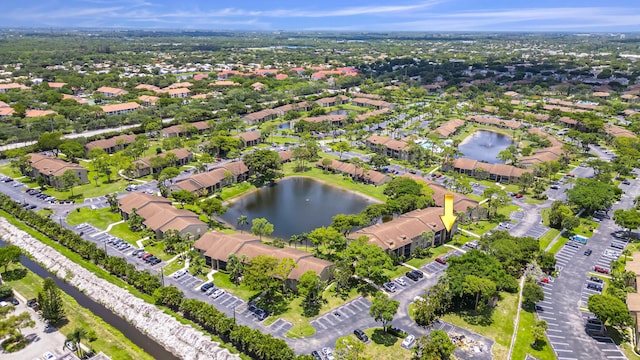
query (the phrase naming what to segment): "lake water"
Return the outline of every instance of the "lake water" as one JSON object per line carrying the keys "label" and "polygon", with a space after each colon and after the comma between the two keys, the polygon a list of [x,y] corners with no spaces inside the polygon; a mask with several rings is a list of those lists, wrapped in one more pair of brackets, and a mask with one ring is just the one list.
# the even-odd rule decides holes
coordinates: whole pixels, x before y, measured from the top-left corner
{"label": "lake water", "polygon": [[251,219],[264,217],[274,225],[273,237],[287,239],[292,235],[307,232],[319,227],[330,225],[334,214],[353,214],[361,212],[365,207],[376,202],[353,192],[330,186],[310,178],[296,177],[285,179],[271,186],[266,186],[242,197],[230,204],[228,210],[221,218],[235,226],[238,217],[245,214],[249,220],[249,225],[244,226],[245,230],[250,230]]}
{"label": "lake water", "polygon": [[504,163],[504,162],[496,158],[499,152],[505,149],[513,143],[512,139],[508,136],[495,132],[482,130],[478,130],[463,140],[458,147],[463,157],[491,163]]}

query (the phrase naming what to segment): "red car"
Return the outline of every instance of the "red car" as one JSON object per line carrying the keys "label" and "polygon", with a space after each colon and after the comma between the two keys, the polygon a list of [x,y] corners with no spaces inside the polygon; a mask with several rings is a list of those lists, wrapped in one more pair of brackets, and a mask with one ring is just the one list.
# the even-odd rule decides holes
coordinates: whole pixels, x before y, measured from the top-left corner
{"label": "red car", "polygon": [[518,194],[514,197],[518,198],[522,198],[523,196],[523,195],[519,193],[520,194]]}
{"label": "red car", "polygon": [[143,260],[148,258],[154,255],[150,254],[152,253],[148,253],[142,256],[142,258]]}
{"label": "red car", "polygon": [[439,173],[437,175],[436,173],[436,178],[439,178],[443,175]]}
{"label": "red car", "polygon": [[605,274],[609,274],[610,270],[606,268],[599,266],[595,266],[594,269],[597,272]]}
{"label": "red car", "polygon": [[541,282],[544,283],[549,283],[549,278],[546,278],[546,277],[542,279]]}
{"label": "red car", "polygon": [[445,264],[447,263],[446,259],[439,257],[434,260],[439,263],[444,265]]}

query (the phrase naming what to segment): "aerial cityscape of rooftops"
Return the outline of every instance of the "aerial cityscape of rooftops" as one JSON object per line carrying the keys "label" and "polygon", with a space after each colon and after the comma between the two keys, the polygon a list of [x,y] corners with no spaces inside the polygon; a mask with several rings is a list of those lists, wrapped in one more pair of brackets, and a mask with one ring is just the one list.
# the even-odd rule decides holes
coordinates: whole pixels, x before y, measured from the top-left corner
{"label": "aerial cityscape of rooftops", "polygon": [[2,5],[6,21],[0,31],[0,359],[186,359],[343,360],[640,359],[640,54],[640,9],[626,1],[566,1],[561,7],[548,0],[525,6],[506,2],[420,1],[305,4],[240,1],[227,8],[203,1],[79,0],[45,3],[29,0]]}

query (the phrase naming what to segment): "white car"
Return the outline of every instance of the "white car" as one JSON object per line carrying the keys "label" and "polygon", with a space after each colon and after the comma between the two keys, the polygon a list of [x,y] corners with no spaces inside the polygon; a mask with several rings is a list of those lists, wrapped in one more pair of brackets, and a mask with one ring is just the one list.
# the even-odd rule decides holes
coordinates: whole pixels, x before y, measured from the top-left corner
{"label": "white car", "polygon": [[225,290],[219,289],[217,290],[211,294],[211,297],[215,299],[225,294],[227,292],[223,291]]}
{"label": "white car", "polygon": [[407,284],[405,280],[401,278],[397,278],[396,280],[395,278],[395,282],[402,286],[406,286]]}
{"label": "white car", "polygon": [[413,335],[408,335],[402,342],[402,347],[409,348],[412,346],[415,340],[415,336]]}
{"label": "white car", "polygon": [[180,269],[173,274],[173,278],[177,279],[183,276],[187,273],[187,270],[185,269]]}
{"label": "white car", "polygon": [[328,347],[324,347],[323,349],[322,347],[322,352],[325,356],[327,360],[333,360],[335,359],[333,353],[332,349]]}
{"label": "white car", "polygon": [[50,352],[45,352],[43,355],[43,359],[46,360],[54,360],[56,359],[55,355],[54,355]]}

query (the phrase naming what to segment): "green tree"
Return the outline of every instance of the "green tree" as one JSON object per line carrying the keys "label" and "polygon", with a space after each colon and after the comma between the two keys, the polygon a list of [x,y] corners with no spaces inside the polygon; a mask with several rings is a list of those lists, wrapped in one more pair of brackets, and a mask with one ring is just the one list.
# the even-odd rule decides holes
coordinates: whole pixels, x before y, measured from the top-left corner
{"label": "green tree", "polygon": [[532,306],[536,303],[540,301],[544,300],[544,293],[541,286],[531,281],[526,281],[523,287],[522,295],[523,299],[523,303],[528,306]]}
{"label": "green tree", "polygon": [[632,230],[638,229],[640,226],[640,211],[633,209],[623,210],[625,209],[618,209],[614,211],[613,218],[616,224],[625,229],[630,236]]}
{"label": "green tree", "polygon": [[548,325],[545,320],[538,320],[532,328],[531,333],[533,340],[532,346],[535,346],[546,339],[545,334],[546,330],[548,329]]}
{"label": "green tree", "polygon": [[312,316],[317,315],[324,300],[322,295],[325,284],[315,272],[311,270],[309,270],[300,277],[297,287],[298,292],[303,298],[301,305],[304,312],[305,316]]}
{"label": "green tree", "polygon": [[390,164],[390,162],[387,156],[380,154],[375,154],[371,156],[369,161],[369,165],[378,170],[382,169],[383,167],[391,165]]}
{"label": "green tree", "polygon": [[243,274],[246,261],[246,255],[244,255],[240,258],[234,254],[229,254],[227,261],[226,270],[228,271],[231,282],[237,285],[239,284]]}
{"label": "green tree", "polygon": [[361,214],[336,214],[332,220],[331,227],[342,232],[343,235],[346,236],[350,233],[353,228],[365,225],[366,221]]}
{"label": "green tree", "polygon": [[13,245],[7,245],[7,246],[0,248],[0,266],[4,266],[4,273],[6,274],[9,266],[13,263],[17,263],[20,261],[20,257],[23,251],[17,246]]}
{"label": "green tree", "polygon": [[355,275],[360,277],[369,279],[377,285],[381,285],[389,279],[385,270],[391,270],[393,267],[393,261],[385,251],[380,247],[373,244],[369,244],[367,236],[361,236],[348,244],[347,248],[343,255],[344,259],[349,259],[353,267]]}
{"label": "green tree", "polygon": [[191,192],[187,190],[179,190],[171,192],[171,195],[174,199],[176,201],[180,203],[184,209],[185,204],[193,204],[195,201],[195,195]]}
{"label": "green tree", "polygon": [[344,236],[336,229],[330,226],[328,227],[323,227],[317,228],[312,231],[308,233],[308,237],[312,244],[316,245],[316,251],[320,254],[320,246],[324,245],[328,248],[332,248],[335,243],[344,243]]}
{"label": "green tree", "polygon": [[227,211],[227,207],[223,205],[221,200],[217,198],[211,197],[205,199],[199,203],[200,207],[205,214],[209,217],[213,224],[214,215],[223,215]]}
{"label": "green tree", "polygon": [[4,299],[9,297],[13,295],[13,291],[12,287],[8,284],[3,284],[1,285],[0,286],[0,299]]}
{"label": "green tree", "polygon": [[115,212],[114,213],[119,211],[119,202],[117,198],[117,193],[113,193],[115,194],[106,194],[105,197],[110,207],[111,212]]}
{"label": "green tree", "polygon": [[58,156],[59,148],[63,141],[61,132],[45,132],[39,136],[38,140],[36,144],[37,148],[41,150],[55,150],[56,156]]}
{"label": "green tree", "polygon": [[83,145],[76,141],[68,140],[61,143],[59,147],[61,152],[66,155],[70,162],[76,162],[78,158],[84,156],[85,150]]}
{"label": "green tree", "polygon": [[42,318],[51,324],[56,324],[65,317],[65,313],[61,293],[59,289],[52,278],[46,278],[43,284],[43,288],[38,294],[38,303]]}
{"label": "green tree", "polygon": [[608,323],[614,326],[622,328],[623,326],[631,324],[632,320],[625,302],[614,296],[607,294],[596,294],[590,296],[588,300],[588,309],[599,319],[605,324]]}
{"label": "green tree", "polygon": [[61,183],[64,189],[67,190],[67,189],[71,191],[71,197],[75,196],[74,195],[73,187],[77,184],[80,180],[77,176],[74,170],[68,170],[64,172],[60,178]]}
{"label": "green tree", "polygon": [[137,213],[137,209],[133,208],[127,219],[127,222],[129,229],[135,232],[141,230],[143,226],[143,223],[144,219]]}
{"label": "green tree", "polygon": [[245,155],[243,160],[250,171],[259,183],[273,182],[275,180],[283,176],[281,170],[282,167],[280,158],[277,152],[269,150],[257,150],[252,153]]}
{"label": "green tree", "polygon": [[339,154],[340,161],[344,152],[348,152],[351,148],[351,145],[346,141],[339,141],[341,142],[336,142],[331,145],[331,147],[332,151],[340,153]]}
{"label": "green tree", "polygon": [[618,196],[621,194],[621,190],[613,185],[601,182],[594,179],[578,178],[574,187],[566,191],[568,202],[578,207],[583,209],[589,214],[599,210],[604,210],[610,207]]}
{"label": "green tree", "polygon": [[383,293],[377,293],[375,297],[372,302],[369,313],[374,320],[382,323],[383,328],[386,333],[388,324],[390,324],[396,314],[399,307],[399,303],[397,300],[393,300],[389,298]]}
{"label": "green tree", "polygon": [[488,212],[487,214],[489,219],[493,219],[497,215],[498,209],[506,205],[510,202],[510,198],[504,190],[491,187],[489,187],[484,190],[483,195],[484,198],[488,199],[487,203],[488,207]]}
{"label": "green tree", "polygon": [[471,295],[475,295],[475,302],[474,309],[477,309],[479,301],[482,296],[482,299],[487,300],[496,293],[496,284],[489,279],[483,278],[473,275],[466,275],[463,285],[465,292]]}
{"label": "green tree", "polygon": [[81,346],[81,341],[87,337],[87,331],[81,327],[77,327],[72,330],[72,332],[68,334],[66,338],[66,342],[70,342],[74,344],[78,357],[83,358],[84,352]]}
{"label": "green tree", "polygon": [[335,355],[338,360],[356,360],[361,359],[358,354],[363,354],[365,350],[365,344],[357,339],[353,336],[346,336],[341,338],[336,342],[335,349]]}
{"label": "green tree", "polygon": [[268,236],[272,234],[274,230],[274,226],[268,220],[264,218],[254,218],[252,222],[251,230],[253,234],[259,236],[261,241],[263,236]]}
{"label": "green tree", "polygon": [[429,335],[421,337],[417,339],[416,345],[413,349],[414,355],[413,360],[446,360],[450,359],[456,347],[454,343],[451,340],[446,332],[441,330],[434,330]]}
{"label": "green tree", "polygon": [[279,261],[277,258],[266,255],[258,255],[251,260],[248,265],[244,265],[244,270],[243,283],[253,290],[263,291],[272,289],[275,285],[276,281],[274,277]]}
{"label": "green tree", "polygon": [[240,215],[237,219],[236,224],[238,228],[240,228],[242,234],[242,230],[245,225],[248,225],[248,217],[245,215]]}

